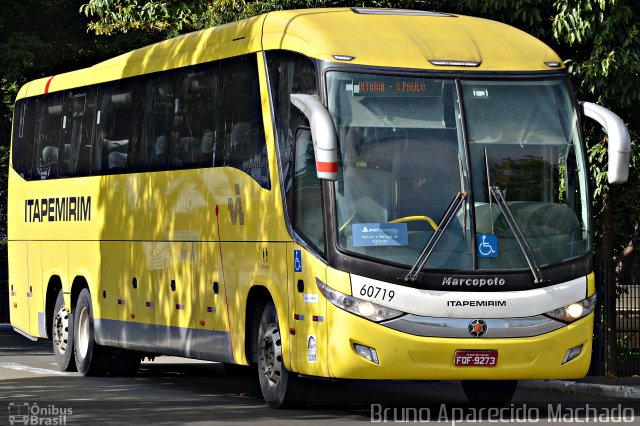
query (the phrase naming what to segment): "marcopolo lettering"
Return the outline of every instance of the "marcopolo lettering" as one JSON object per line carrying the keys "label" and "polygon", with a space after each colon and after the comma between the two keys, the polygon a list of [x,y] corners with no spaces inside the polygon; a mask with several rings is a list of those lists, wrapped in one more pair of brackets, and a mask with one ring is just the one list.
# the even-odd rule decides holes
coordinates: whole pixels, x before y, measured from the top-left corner
{"label": "marcopolo lettering", "polygon": [[91,221],[91,196],[73,196],[71,197],[56,197],[33,199],[26,199],[24,216],[25,222],[57,222],[80,221]]}
{"label": "marcopolo lettering", "polygon": [[503,286],[506,284],[506,280],[503,278],[493,277],[495,278],[469,278],[461,277],[457,278],[451,277],[444,277],[442,283],[443,286],[462,286],[473,287],[496,286]]}
{"label": "marcopolo lettering", "polygon": [[506,307],[508,303],[504,300],[451,300],[447,302],[447,306],[450,307]]}

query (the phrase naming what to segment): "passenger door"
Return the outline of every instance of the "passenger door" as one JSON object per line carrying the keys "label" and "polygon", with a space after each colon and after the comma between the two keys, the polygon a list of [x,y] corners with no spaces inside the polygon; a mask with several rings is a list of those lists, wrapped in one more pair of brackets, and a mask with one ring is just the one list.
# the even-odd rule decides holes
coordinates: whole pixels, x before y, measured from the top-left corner
{"label": "passenger door", "polygon": [[293,315],[293,323],[296,352],[295,356],[297,371],[303,374],[322,376],[328,376],[327,357],[326,300],[319,292],[316,283],[316,279],[326,283],[326,263],[315,256],[303,247],[294,243],[289,257],[292,273],[290,293],[293,297],[294,306]]}
{"label": "passenger door", "polygon": [[298,371],[304,374],[328,376],[327,359],[326,300],[319,292],[316,281],[326,282],[326,263],[321,257],[325,250],[325,233],[322,196],[322,181],[318,179],[310,130],[301,126],[296,133],[294,152],[294,162],[292,196],[292,219],[294,230],[305,241],[306,245],[294,244],[289,263],[293,278],[291,284],[293,288],[290,293],[294,295],[294,316],[297,344],[297,353],[296,357]]}

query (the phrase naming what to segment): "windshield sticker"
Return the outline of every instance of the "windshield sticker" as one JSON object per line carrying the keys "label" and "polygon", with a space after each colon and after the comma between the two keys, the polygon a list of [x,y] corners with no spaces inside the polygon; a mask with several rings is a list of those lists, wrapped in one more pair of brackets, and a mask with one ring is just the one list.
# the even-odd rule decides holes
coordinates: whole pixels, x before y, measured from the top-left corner
{"label": "windshield sticker", "polygon": [[498,258],[498,237],[494,234],[477,234],[477,241],[478,257],[485,258]]}
{"label": "windshield sticker", "polygon": [[361,223],[352,225],[353,239],[353,247],[397,246],[404,246],[408,245],[407,223],[401,223],[393,224],[389,223]]}

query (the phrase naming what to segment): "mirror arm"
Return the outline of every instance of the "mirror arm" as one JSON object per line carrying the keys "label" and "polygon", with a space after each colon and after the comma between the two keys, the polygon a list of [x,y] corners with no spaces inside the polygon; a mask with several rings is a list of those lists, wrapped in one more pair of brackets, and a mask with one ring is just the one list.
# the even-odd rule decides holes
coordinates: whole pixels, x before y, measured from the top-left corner
{"label": "mirror arm", "polygon": [[623,121],[619,116],[607,109],[599,105],[588,102],[581,102],[580,105],[585,116],[589,117],[597,122],[601,125],[608,136],[608,180],[610,184],[620,184],[626,182],[628,178],[629,165],[631,149],[630,136],[629,132]]}
{"label": "mirror arm", "polygon": [[290,94],[291,103],[301,111],[309,120],[313,143],[317,174],[319,179],[334,181],[338,180],[338,154],[337,135],[333,121],[329,113],[322,103],[314,95],[298,94]]}

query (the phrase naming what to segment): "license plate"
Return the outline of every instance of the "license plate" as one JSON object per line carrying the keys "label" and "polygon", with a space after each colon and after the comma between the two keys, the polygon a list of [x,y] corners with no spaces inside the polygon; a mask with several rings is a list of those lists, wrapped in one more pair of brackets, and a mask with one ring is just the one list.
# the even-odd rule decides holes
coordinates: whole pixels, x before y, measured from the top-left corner
{"label": "license plate", "polygon": [[454,359],[454,366],[477,366],[492,367],[497,365],[498,351],[492,350],[459,350],[455,352]]}

